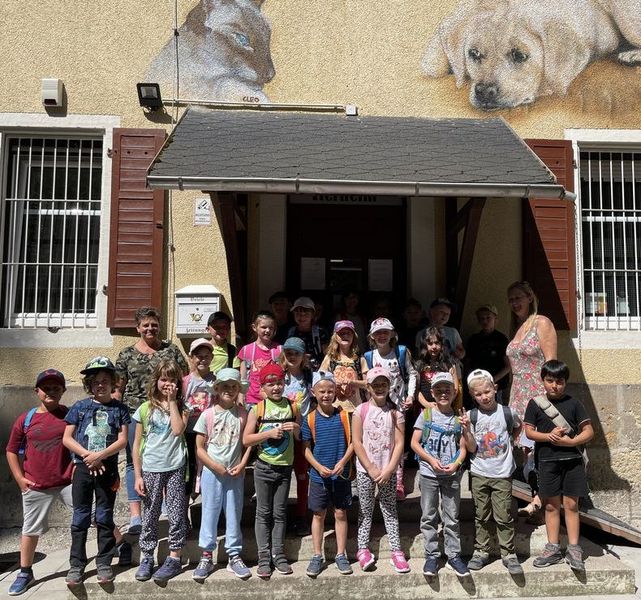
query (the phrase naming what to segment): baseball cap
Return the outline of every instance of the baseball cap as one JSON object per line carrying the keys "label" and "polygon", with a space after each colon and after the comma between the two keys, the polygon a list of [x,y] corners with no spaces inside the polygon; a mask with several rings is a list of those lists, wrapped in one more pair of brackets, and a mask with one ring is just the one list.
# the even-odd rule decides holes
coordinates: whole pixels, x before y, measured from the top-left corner
{"label": "baseball cap", "polygon": [[440,305],[444,305],[450,308],[452,312],[456,311],[456,304],[451,301],[447,298],[443,297],[438,297],[431,302],[430,309]]}
{"label": "baseball cap", "polygon": [[261,385],[265,384],[265,383],[279,380],[283,380],[285,376],[283,369],[278,365],[272,362],[271,362],[264,367],[263,367],[259,373],[259,380]]}
{"label": "baseball cap", "polygon": [[38,374],[36,380],[35,387],[39,388],[44,381],[49,380],[54,381],[59,384],[66,389],[66,383],[65,378],[62,372],[54,369],[46,369],[46,370]]}
{"label": "baseball cap", "polygon": [[315,303],[311,298],[307,297],[298,297],[289,311],[293,311],[297,308],[302,308],[310,310],[315,311]]}
{"label": "baseball cap", "polygon": [[490,312],[496,316],[498,316],[498,311],[495,305],[491,304],[485,304],[477,308],[476,312],[477,316],[480,311],[486,311]]}
{"label": "baseball cap", "polygon": [[107,357],[103,356],[97,356],[90,360],[86,365],[84,369],[79,372],[84,375],[92,374],[100,370],[107,370],[115,373],[116,369],[114,365],[111,360]]}
{"label": "baseball cap", "polygon": [[494,384],[493,377],[487,370],[479,369],[474,369],[467,377],[467,385],[469,386],[471,381],[478,379],[482,379],[489,380],[490,384]]}
{"label": "baseball cap", "polygon": [[214,383],[214,387],[223,382],[230,381],[234,381],[240,385],[240,390],[242,393],[246,392],[249,386],[249,382],[241,379],[240,371],[238,369],[230,368],[223,368],[216,373],[216,379]]}
{"label": "baseball cap", "polygon": [[223,320],[229,323],[231,323],[233,319],[226,313],[222,311],[216,311],[210,315],[207,322],[207,326],[212,326],[214,321]]}
{"label": "baseball cap", "polygon": [[213,351],[213,345],[211,341],[205,338],[198,338],[191,343],[189,351],[189,354],[192,355],[196,349],[202,346],[205,346],[209,348]]}
{"label": "baseball cap", "polygon": [[386,368],[381,366],[377,366],[367,371],[366,378],[367,383],[370,384],[378,377],[385,377],[391,383],[391,376],[390,371]]}
{"label": "baseball cap", "polygon": [[369,333],[370,335],[378,331],[387,330],[394,331],[394,327],[390,320],[383,317],[381,317],[376,319],[371,323]]}
{"label": "baseball cap", "polygon": [[328,371],[317,371],[313,373],[312,380],[312,388],[318,383],[322,381],[329,381],[335,384],[337,383],[335,379],[334,374]]}
{"label": "baseball cap", "polygon": [[282,350],[292,350],[299,353],[304,354],[306,350],[305,343],[301,338],[297,337],[289,337],[282,346]]}
{"label": "baseball cap", "polygon": [[340,331],[344,329],[349,329],[353,331],[355,331],[355,327],[353,322],[350,320],[340,320],[335,323],[333,331],[336,332]]}
{"label": "baseball cap", "polygon": [[438,384],[441,383],[446,383],[454,386],[455,384],[453,377],[450,373],[446,372],[439,372],[432,378],[430,386],[433,388]]}

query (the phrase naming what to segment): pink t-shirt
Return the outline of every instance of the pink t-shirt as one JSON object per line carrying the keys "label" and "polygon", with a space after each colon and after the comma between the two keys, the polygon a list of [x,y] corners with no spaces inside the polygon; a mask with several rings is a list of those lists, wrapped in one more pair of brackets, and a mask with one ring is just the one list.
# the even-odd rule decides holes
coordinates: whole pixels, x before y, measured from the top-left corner
{"label": "pink t-shirt", "polygon": [[[363,445],[369,460],[381,470],[389,464],[393,453],[395,441],[395,434],[394,429],[396,424],[404,423],[404,414],[394,409],[388,402],[381,408],[370,401],[358,406],[355,411],[362,420]],[[356,464],[358,472],[367,472],[357,458]]]}
{"label": "pink t-shirt", "polygon": [[261,401],[260,391],[259,372],[270,362],[277,362],[281,353],[281,345],[275,346],[268,350],[262,349],[254,342],[241,348],[238,354],[238,358],[245,363],[248,375],[249,385],[249,389],[246,395],[246,404],[254,405]]}

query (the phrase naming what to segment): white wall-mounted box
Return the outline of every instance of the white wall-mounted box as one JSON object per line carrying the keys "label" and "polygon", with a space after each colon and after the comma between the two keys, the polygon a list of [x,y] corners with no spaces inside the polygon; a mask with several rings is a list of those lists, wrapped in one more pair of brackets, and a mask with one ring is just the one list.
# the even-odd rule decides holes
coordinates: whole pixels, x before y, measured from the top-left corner
{"label": "white wall-mounted box", "polygon": [[175,292],[176,322],[176,335],[180,337],[201,337],[207,333],[207,321],[211,313],[220,310],[221,300],[221,293],[214,285],[192,285],[180,289]]}

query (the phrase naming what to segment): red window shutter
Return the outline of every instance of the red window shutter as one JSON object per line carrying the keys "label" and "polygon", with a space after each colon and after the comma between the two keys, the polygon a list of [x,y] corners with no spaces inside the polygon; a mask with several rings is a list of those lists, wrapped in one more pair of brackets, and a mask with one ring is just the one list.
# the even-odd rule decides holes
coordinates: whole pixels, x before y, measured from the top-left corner
{"label": "red window shutter", "polygon": [[112,165],[112,189],[107,326],[114,328],[131,328],[135,325],[133,316],[136,309],[142,306],[155,306],[162,309],[163,250],[164,190],[150,190],[146,185],[146,172],[163,143],[167,133],[161,129],[115,129],[113,136]]}
{"label": "red window shutter", "polygon": [[[523,227],[523,269],[524,277],[532,286],[539,299],[540,313],[549,317],[558,330],[575,330],[577,325],[576,314],[576,269],[574,203],[566,200],[530,198],[524,202]],[[574,168],[572,143],[565,140],[552,140],[526,139],[526,143],[555,175],[559,184],[563,185],[568,191],[574,191]]]}

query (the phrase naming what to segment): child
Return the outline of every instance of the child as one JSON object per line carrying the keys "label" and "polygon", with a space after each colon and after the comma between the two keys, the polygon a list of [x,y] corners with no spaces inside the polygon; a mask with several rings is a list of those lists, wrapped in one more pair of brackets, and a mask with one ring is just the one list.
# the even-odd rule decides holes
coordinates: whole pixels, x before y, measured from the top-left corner
{"label": "child", "polygon": [[196,434],[193,430],[195,424],[202,412],[211,406],[215,398],[213,383],[216,378],[215,374],[209,369],[212,362],[214,346],[212,342],[204,338],[200,338],[193,341],[190,346],[189,356],[192,371],[182,379],[182,396],[185,400],[185,405],[189,412],[189,417],[185,434],[188,453],[188,471],[186,485],[186,495],[190,496],[195,490],[195,484],[197,475]]}
{"label": "child", "polygon": [[199,461],[203,466],[201,478],[202,516],[198,545],[202,548],[202,556],[192,576],[195,581],[203,582],[214,570],[212,554],[217,544],[217,529],[221,511],[225,512],[225,547],[229,561],[226,569],[242,579],[250,578],[251,573],[240,556],[242,545],[241,519],[243,504],[244,475],[251,449],[243,451],[242,436],[247,417],[245,408],[237,405],[238,394],[247,389],[247,382],[241,382],[240,373],[235,369],[225,368],[218,372],[215,387],[219,399],[216,405],[209,408],[201,414],[194,428]]}
{"label": "child", "polygon": [[215,374],[223,368],[239,368],[240,364],[236,347],[228,341],[231,329],[232,318],[223,311],[216,311],[209,316],[207,326],[207,330],[211,336],[213,356],[211,361],[211,371]]}
{"label": "child", "polygon": [[291,304],[287,293],[283,291],[278,291],[271,295],[268,300],[271,310],[275,317],[276,325],[276,332],[273,339],[276,343],[281,344],[286,341],[288,332],[291,327],[294,323],[290,308]]}
{"label": "child", "polygon": [[164,498],[169,524],[168,544],[169,554],[161,567],[153,574],[154,581],[165,582],[181,573],[181,552],[186,541],[187,529],[184,485],[186,472],[187,452],[183,434],[189,417],[189,410],[184,404],[180,387],[182,372],[177,363],[170,359],[163,359],[155,368],[148,387],[148,400],[138,408],[132,418],[136,423],[133,458],[134,462],[136,491],[143,499],[143,515],[142,530],[139,542],[141,553],[140,565],[135,575],[138,582],[151,579],[154,565],[154,552],[158,544],[158,523]]}
{"label": "child", "polygon": [[462,390],[456,366],[450,357],[444,342],[442,328],[429,327],[424,330],[424,336],[421,340],[419,356],[416,367],[419,374],[419,388],[418,401],[424,407],[429,407],[431,398],[431,385],[432,379],[438,372],[449,372],[452,376],[456,386],[457,392],[453,407],[456,413],[462,408]]}
{"label": "child", "polygon": [[[372,349],[364,354],[368,369],[377,366],[385,367],[389,372],[392,378],[389,392],[390,398],[400,412],[406,413],[412,408],[416,391],[417,374],[411,359],[411,354],[405,346],[398,345],[397,335],[391,322],[385,318],[378,318],[371,323],[369,334],[369,341]],[[396,492],[398,500],[404,500],[405,496],[403,477],[403,461],[400,460],[396,474]]]}
{"label": "child", "polygon": [[585,570],[582,552],[579,542],[580,529],[579,508],[579,498],[588,494],[586,474],[581,447],[593,438],[594,432],[590,419],[581,402],[564,393],[569,376],[569,369],[565,363],[557,360],[551,360],[544,363],[541,372],[546,397],[538,397],[529,401],[524,417],[525,431],[528,438],[535,442],[535,455],[537,460],[539,492],[545,509],[545,521],[548,541],[542,554],[533,561],[534,567],[546,567],[562,561],[559,538],[561,503],[564,510],[564,518],[568,536],[568,543],[565,559],[572,569],[580,572]]}
{"label": "child", "polygon": [[273,342],[273,338],[275,331],[275,317],[271,312],[263,310],[256,313],[253,318],[252,329],[257,337],[256,341],[242,347],[237,356],[242,361],[240,367],[241,379],[249,382],[249,388],[246,395],[240,394],[239,401],[251,407],[261,402],[259,374],[263,367],[271,363],[277,363],[281,352],[281,347]]}
{"label": "child", "polygon": [[398,573],[410,572],[410,567],[400,546],[400,542],[396,496],[396,470],[403,453],[404,429],[404,416],[389,399],[391,376],[388,370],[383,367],[374,367],[368,371],[366,376],[369,399],[355,410],[353,417],[353,438],[354,450],[357,456],[357,478],[359,501],[358,532],[358,548],[357,557],[361,569],[365,571],[374,565],[375,559],[369,547],[376,488],[378,487],[378,497],[391,550],[391,562]]}
{"label": "child", "polygon": [[335,405],[342,408],[351,414],[361,402],[361,390],[367,386],[363,375],[367,370],[366,362],[359,354],[358,339],[353,322],[346,320],[335,322],[334,331],[327,349],[327,353],[320,366],[320,370],[333,372],[337,384]]}
{"label": "child", "polygon": [[440,555],[438,541],[439,503],[443,524],[445,553],[447,557],[447,566],[453,569],[459,577],[469,576],[469,570],[460,556],[461,548],[459,522],[460,486],[461,474],[459,469],[466,456],[465,444],[460,443],[463,427],[467,425],[467,421],[459,418],[455,415],[452,405],[456,395],[456,385],[450,372],[440,372],[435,374],[431,381],[431,394],[434,402],[433,406],[424,409],[415,422],[412,440],[412,448],[419,457],[421,501],[421,530],[423,534],[426,558],[422,573],[427,576],[436,576],[439,569],[438,559]]}
{"label": "child", "polygon": [[291,309],[296,325],[289,330],[288,337],[299,337],[304,341],[312,370],[317,370],[321,363],[328,344],[328,336],[326,330],[315,323],[315,304],[311,298],[305,297],[299,297],[295,302]]}
{"label": "child", "polygon": [[[312,373],[308,365],[308,361],[305,355],[305,343],[299,338],[291,337],[283,344],[280,365],[285,372],[285,388],[283,394],[296,409],[303,419],[310,412],[311,394]],[[309,527],[307,523],[307,504],[309,480],[308,475],[308,464],[305,458],[304,449],[300,440],[294,440],[294,460],[293,467],[297,485],[297,497],[296,516],[292,529],[295,534],[299,536],[309,535]]]}
{"label": "child", "polygon": [[477,309],[476,314],[477,320],[481,328],[480,332],[471,335],[467,341],[465,362],[468,373],[475,369],[483,369],[491,373],[498,385],[497,400],[500,404],[502,398],[502,392],[508,387],[509,379],[506,375],[510,372],[506,357],[506,350],[509,338],[495,328],[498,320],[498,310],[494,305],[486,304]]}
{"label": "child", "polygon": [[120,480],[118,469],[118,454],[126,445],[130,418],[128,408],[123,403],[112,398],[117,386],[116,368],[108,357],[98,356],[91,360],[82,371],[84,388],[91,396],[75,403],[65,416],[66,425],[62,442],[73,454],[74,469],[72,478],[73,516],[71,530],[70,568],[66,577],[67,586],[76,586],[82,582],[87,561],[86,547],[87,533],[92,521],[92,504],[95,496],[95,522],[98,533],[98,553],[96,557],[97,578],[99,583],[108,583],[114,580],[111,562],[116,542],[114,531],[113,509]]}
{"label": "child", "polygon": [[360,297],[359,293],[355,290],[346,290],[342,295],[342,311],[336,317],[335,321],[349,321],[353,323],[355,333],[357,337],[359,353],[362,354],[367,350],[366,343],[367,334],[366,323],[366,319],[362,315],[359,309]]}
{"label": "child", "polygon": [[253,407],[249,414],[243,436],[244,446],[259,446],[258,453],[254,468],[254,479],[256,494],[256,515],[255,532],[258,549],[258,561],[257,576],[266,579],[272,575],[272,561],[277,571],[284,575],[293,573],[285,555],[283,541],[286,526],[287,506],[294,453],[293,438],[299,436],[300,422],[296,407],[283,397],[285,373],[278,364],[269,363],[259,372],[259,379],[264,400]]}
{"label": "child", "polygon": [[7,461],[13,476],[22,494],[23,522],[20,550],[20,570],[14,582],[9,589],[9,596],[21,595],[35,582],[32,567],[39,536],[48,531],[48,515],[54,499],[59,498],[69,509],[73,509],[71,485],[72,462],[68,449],[63,446],[62,441],[66,424],[64,418],[68,411],[67,407],[59,403],[66,388],[64,375],[57,370],[47,369],[36,376],[35,391],[40,405],[20,415],[16,420],[12,428],[6,450]]}
{"label": "child", "polygon": [[349,474],[353,451],[348,414],[333,406],[336,388],[336,384],[333,374],[320,371],[314,374],[312,391],[317,401],[317,408],[304,419],[301,430],[301,438],[305,447],[305,455],[310,465],[310,480],[309,507],[313,512],[312,537],[314,549],[314,554],[306,571],[307,576],[314,577],[319,575],[323,566],[322,545],[326,510],[331,503],[334,507],[335,529],[337,549],[335,563],[340,574],[352,574],[352,569],[346,554],[346,547],[348,530],[347,511],[352,502]]}
{"label": "child", "polygon": [[516,467],[512,450],[513,439],[521,432],[521,421],[514,410],[497,403],[495,385],[492,374],[486,370],[476,369],[468,376],[467,383],[470,393],[478,406],[467,414],[470,426],[463,428],[466,449],[471,456],[471,490],[475,508],[475,544],[474,553],[467,567],[472,570],[479,570],[489,563],[490,557],[491,529],[489,521],[494,521],[503,563],[511,575],[523,575],[523,570],[516,556],[514,540],[515,534],[512,512],[512,474]]}
{"label": "child", "polygon": [[410,298],[406,301],[403,313],[403,320],[400,328],[397,328],[398,337],[400,343],[408,347],[414,355],[417,355],[416,341],[418,332],[425,328],[428,325],[426,316],[421,304],[416,298]]}
{"label": "child", "polygon": [[[429,314],[429,326],[442,329],[443,334],[446,346],[451,356],[455,359],[462,359],[465,355],[465,351],[461,337],[457,329],[453,327],[445,326],[451,316],[452,312],[456,310],[456,305],[446,298],[435,298],[430,305]],[[420,351],[422,338],[423,338],[426,330],[421,330],[416,337],[416,346]]]}

